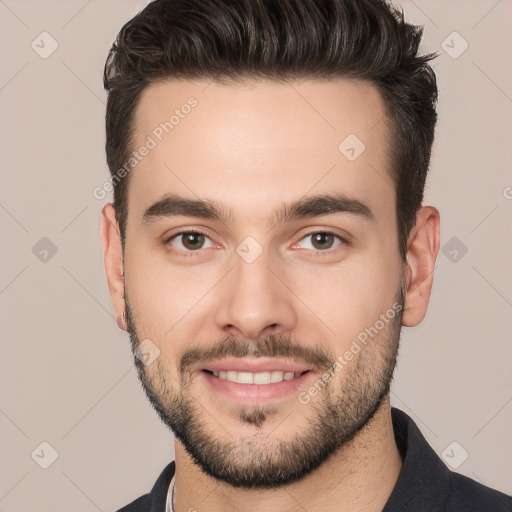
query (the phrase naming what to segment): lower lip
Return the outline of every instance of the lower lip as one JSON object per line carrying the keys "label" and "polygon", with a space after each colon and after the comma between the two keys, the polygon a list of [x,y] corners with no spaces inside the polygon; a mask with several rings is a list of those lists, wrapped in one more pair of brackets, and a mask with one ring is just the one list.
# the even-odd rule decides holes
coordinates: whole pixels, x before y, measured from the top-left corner
{"label": "lower lip", "polygon": [[314,372],[310,371],[304,373],[290,380],[284,380],[278,383],[264,384],[242,384],[217,377],[202,370],[200,373],[208,385],[212,387],[214,391],[222,394],[233,400],[241,399],[246,400],[268,400],[281,398],[298,391],[301,386],[302,386],[313,377]]}

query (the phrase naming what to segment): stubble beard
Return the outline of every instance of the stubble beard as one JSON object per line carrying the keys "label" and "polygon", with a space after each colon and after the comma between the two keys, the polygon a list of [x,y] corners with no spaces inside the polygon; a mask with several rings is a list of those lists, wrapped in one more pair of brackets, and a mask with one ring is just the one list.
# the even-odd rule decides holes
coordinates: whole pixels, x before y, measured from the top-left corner
{"label": "stubble beard", "polygon": [[287,338],[272,335],[262,340],[248,342],[229,337],[209,351],[198,349],[188,351],[181,357],[179,381],[169,373],[158,357],[150,366],[145,366],[134,353],[140,343],[128,297],[125,290],[126,311],[125,316],[139,379],[150,402],[162,421],[175,435],[195,463],[207,474],[234,487],[253,489],[272,489],[298,481],[313,471],[351,441],[371,420],[387,398],[396,364],[405,298],[402,281],[394,301],[402,307],[378,336],[362,347],[358,357],[349,363],[340,371],[341,379],[334,378],[307,404],[296,403],[303,422],[286,440],[278,439],[264,429],[268,419],[279,414],[279,406],[239,406],[231,409],[241,425],[252,427],[253,434],[240,438],[239,431],[224,432],[221,418],[213,419],[190,389],[194,382],[186,370],[196,361],[216,356],[244,357],[248,355],[276,357],[298,357],[315,363],[315,368],[322,369],[333,368],[336,360],[321,345],[303,350]]}

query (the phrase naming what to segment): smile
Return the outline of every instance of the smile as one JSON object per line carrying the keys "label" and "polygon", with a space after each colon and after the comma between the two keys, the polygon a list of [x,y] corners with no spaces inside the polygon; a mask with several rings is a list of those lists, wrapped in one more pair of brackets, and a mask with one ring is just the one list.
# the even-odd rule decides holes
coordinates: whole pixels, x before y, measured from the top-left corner
{"label": "smile", "polygon": [[248,372],[241,372],[229,370],[225,371],[223,370],[217,371],[203,370],[206,372],[220,379],[241,384],[250,384],[263,385],[277,383],[292,380],[301,376],[302,374],[307,373],[308,370],[302,372],[282,371],[270,371],[254,373]]}

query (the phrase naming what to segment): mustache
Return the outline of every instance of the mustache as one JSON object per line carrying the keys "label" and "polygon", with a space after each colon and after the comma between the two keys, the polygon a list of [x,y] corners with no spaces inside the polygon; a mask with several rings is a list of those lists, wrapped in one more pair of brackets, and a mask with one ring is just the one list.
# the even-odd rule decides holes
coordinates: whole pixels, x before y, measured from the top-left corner
{"label": "mustache", "polygon": [[242,340],[233,336],[228,336],[213,346],[207,349],[196,346],[187,350],[181,358],[179,367],[180,375],[184,378],[191,369],[202,362],[207,363],[212,361],[229,357],[241,358],[246,357],[260,357],[293,359],[298,362],[313,365],[313,369],[322,374],[335,364],[336,360],[335,354],[331,353],[322,345],[309,346],[299,341],[292,341],[290,337],[279,335],[270,335],[264,339],[252,341]]}

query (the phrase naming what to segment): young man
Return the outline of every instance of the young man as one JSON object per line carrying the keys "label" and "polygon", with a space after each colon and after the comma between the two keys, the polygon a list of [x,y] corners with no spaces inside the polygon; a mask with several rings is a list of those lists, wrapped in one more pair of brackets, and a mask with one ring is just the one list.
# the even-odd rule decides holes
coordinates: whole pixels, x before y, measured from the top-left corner
{"label": "young man", "polygon": [[447,469],[406,414],[390,407],[389,392],[402,326],[417,326],[426,315],[439,243],[439,211],[422,203],[436,120],[437,86],[429,61],[434,55],[417,55],[422,29],[405,23],[402,15],[383,0],[155,0],[123,27],[107,59],[104,82],[108,91],[106,147],[115,200],[103,208],[102,235],[109,288],[120,327],[129,333],[139,377],[152,405],[175,436],[175,460],[166,467],[150,492],[120,510],[125,511],[245,511],[511,511],[512,499]]}

